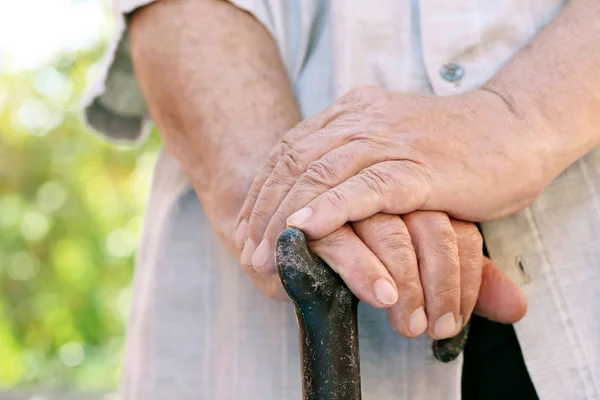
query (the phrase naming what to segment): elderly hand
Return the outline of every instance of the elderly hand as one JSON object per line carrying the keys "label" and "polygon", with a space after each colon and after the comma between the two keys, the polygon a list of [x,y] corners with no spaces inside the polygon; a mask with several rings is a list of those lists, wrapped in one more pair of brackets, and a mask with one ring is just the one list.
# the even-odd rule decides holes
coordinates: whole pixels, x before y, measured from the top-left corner
{"label": "elderly hand", "polygon": [[310,239],[319,239],[333,232],[349,221],[359,221],[381,212],[400,215],[419,210],[437,210],[446,212],[453,218],[472,221],[486,221],[512,213],[531,203],[557,172],[547,166],[549,140],[542,140],[544,127],[533,113],[526,115],[515,109],[493,92],[480,90],[453,97],[441,97],[406,94],[369,87],[352,91],[323,112],[302,122],[285,135],[255,179],[238,219],[238,244],[247,244],[241,262],[253,265],[257,270],[272,271],[272,244],[278,233],[288,224],[302,229]]}
{"label": "elderly hand", "polygon": [[474,224],[451,219],[443,212],[419,211],[401,217],[388,214],[377,214],[364,220],[346,225],[322,239],[310,242],[310,247],[338,273],[357,297],[375,308],[387,308],[390,323],[397,332],[406,337],[415,337],[425,332],[433,339],[441,339],[455,336],[469,319],[474,307],[480,315],[499,322],[510,323],[518,321],[526,312],[526,302],[518,286],[510,280],[487,259],[482,256],[482,238]]}

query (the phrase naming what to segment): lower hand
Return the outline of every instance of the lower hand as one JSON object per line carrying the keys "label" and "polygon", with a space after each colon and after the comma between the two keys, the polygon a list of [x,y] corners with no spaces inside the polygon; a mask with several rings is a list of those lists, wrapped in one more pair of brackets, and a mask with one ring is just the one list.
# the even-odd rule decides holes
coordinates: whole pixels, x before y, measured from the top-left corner
{"label": "lower hand", "polygon": [[455,336],[468,321],[474,308],[480,315],[499,322],[508,323],[517,322],[526,312],[526,301],[518,286],[482,255],[482,238],[474,224],[452,219],[442,212],[414,212],[401,217],[387,214],[378,214],[362,221],[346,225],[322,239],[310,242],[311,248],[335,270],[359,299],[374,307],[388,309],[388,316],[391,324],[398,333],[406,337],[415,337],[425,332],[433,339],[441,339]]}

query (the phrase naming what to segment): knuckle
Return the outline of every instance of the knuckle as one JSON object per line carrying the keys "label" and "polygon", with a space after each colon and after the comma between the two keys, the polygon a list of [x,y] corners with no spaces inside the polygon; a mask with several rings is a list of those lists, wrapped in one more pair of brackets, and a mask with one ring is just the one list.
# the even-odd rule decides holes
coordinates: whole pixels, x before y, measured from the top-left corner
{"label": "knuckle", "polygon": [[291,147],[307,133],[314,129],[319,127],[317,121],[315,121],[315,116],[308,118],[304,119],[288,131],[280,140],[281,144],[282,142],[286,148]]}
{"label": "knuckle", "polygon": [[344,98],[350,100],[360,100],[366,97],[370,97],[382,94],[386,92],[380,87],[372,85],[364,85],[352,89],[347,92]]}
{"label": "knuckle", "polygon": [[[330,188],[324,186],[320,183],[311,179],[310,179],[303,174],[297,181],[294,185],[294,187],[292,190],[294,195],[298,193],[302,193],[304,197],[305,193],[311,193],[315,195],[309,199],[312,200],[317,196],[322,193],[328,190]],[[294,198],[291,194],[289,198]]]}
{"label": "knuckle", "polygon": [[401,225],[396,223],[390,223],[381,227],[382,234],[387,237],[387,239],[394,247],[405,248],[413,250],[413,245],[407,230]]}
{"label": "knuckle", "polygon": [[334,248],[338,249],[348,243],[348,232],[346,224],[345,226],[332,233],[328,235],[323,238],[317,240],[311,241],[311,247],[322,249],[326,247],[329,248]]}
{"label": "knuckle", "polygon": [[456,248],[457,238],[456,233],[450,224],[441,222],[433,222],[430,227],[432,236],[436,238],[436,246],[440,248],[440,250],[444,250],[452,249]]}
{"label": "knuckle", "polygon": [[431,244],[431,257],[441,263],[440,268],[445,268],[454,270],[458,270],[460,265],[460,261],[457,249],[447,242],[442,241],[438,241]]}
{"label": "knuckle", "polygon": [[373,100],[366,111],[368,112],[370,116],[381,123],[381,128],[390,131],[389,134],[393,130],[392,126],[395,125],[395,121],[397,120],[397,107],[390,99],[390,94],[386,92],[384,93],[374,93],[374,97]]}
{"label": "knuckle", "polygon": [[461,303],[470,303],[468,304],[471,308],[475,303],[477,299],[479,292],[479,287],[471,287],[469,288],[464,288],[462,289],[461,298]]}
{"label": "knuckle", "polygon": [[287,147],[283,142],[280,142],[270,153],[267,161],[265,165],[266,168],[274,168],[277,163],[278,159],[283,155]]}
{"label": "knuckle", "polygon": [[288,144],[282,140],[278,145],[273,148],[269,155],[267,160],[264,164],[260,171],[262,173],[267,173],[275,168],[278,164],[281,158],[285,155],[289,148]]}
{"label": "knuckle", "polygon": [[332,162],[328,161],[315,161],[310,164],[307,169],[304,179],[311,183],[313,186],[322,187],[329,187],[333,186],[336,182],[335,175],[335,168]]}
{"label": "knuckle", "polygon": [[[340,266],[340,274],[347,284],[354,282],[356,283],[368,281],[372,277],[371,275],[379,269],[375,260],[372,259],[366,251],[359,251],[356,253],[349,257],[348,258],[348,264]],[[370,281],[371,285],[375,282],[374,281]]]}
{"label": "knuckle", "polygon": [[416,275],[412,277],[404,277],[395,282],[398,288],[398,292],[403,302],[407,304],[413,304],[422,303],[423,299],[422,287],[418,277]]}
{"label": "knuckle", "polygon": [[285,168],[286,173],[292,176],[298,176],[302,174],[304,170],[301,153],[297,149],[291,148],[281,157],[280,162]]}
{"label": "knuckle", "polygon": [[345,196],[341,190],[337,187],[335,187],[326,192],[329,194],[324,198],[338,211],[342,211],[347,203]]}
{"label": "knuckle", "polygon": [[460,241],[468,244],[473,247],[474,250],[480,252],[483,246],[483,238],[481,234],[477,228],[474,224],[469,223],[463,230],[457,232],[457,236],[460,236]]}
{"label": "knuckle", "polygon": [[457,299],[461,297],[460,286],[458,280],[454,280],[445,283],[436,288],[435,293],[436,297],[440,299],[450,299],[457,298]]}
{"label": "knuckle", "polygon": [[401,225],[391,222],[378,224],[373,227],[380,243],[382,247],[387,249],[402,250],[406,249],[414,251],[413,245],[410,237],[408,233]]}
{"label": "knuckle", "polygon": [[362,94],[364,90],[364,87],[356,87],[351,89],[344,95],[345,100],[346,99],[358,99],[362,97]]}
{"label": "knuckle", "polygon": [[342,97],[347,98],[355,98],[359,96],[361,91],[361,89],[360,87],[356,87],[351,89]]}
{"label": "knuckle", "polygon": [[287,136],[280,142],[279,149],[277,152],[278,156],[275,161],[276,167],[279,166],[284,167],[287,173],[294,176],[299,176],[304,170],[303,161],[303,151],[301,151],[295,143],[294,139],[288,136]]}
{"label": "knuckle", "polygon": [[385,90],[378,86],[372,85],[362,85],[352,90],[357,94],[362,96],[366,95],[370,95],[379,94],[385,93]]}
{"label": "knuckle", "polygon": [[460,225],[456,226],[455,230],[457,237],[457,243],[461,267],[470,270],[478,270],[482,268],[483,246],[483,237],[477,228],[474,224],[461,221]]}
{"label": "knuckle", "polygon": [[273,150],[272,155],[273,158],[277,159],[287,152],[287,151],[291,146],[292,139],[287,135],[286,136],[282,138],[277,147]]}
{"label": "knuckle", "polygon": [[295,135],[288,133],[281,139],[280,143],[282,148],[281,153],[282,154],[284,154],[292,148],[293,148],[296,143],[296,140]]}
{"label": "knuckle", "polygon": [[390,180],[389,176],[385,173],[374,168],[370,168],[365,170],[361,172],[360,176],[364,185],[370,189],[380,199],[384,198],[385,193],[387,187],[389,187]]}
{"label": "knuckle", "polygon": [[395,168],[394,175],[398,182],[402,182],[402,184],[398,186],[398,191],[401,196],[409,199],[410,203],[418,207],[419,207],[425,204],[431,193],[431,176],[421,164],[407,160],[393,162]]}

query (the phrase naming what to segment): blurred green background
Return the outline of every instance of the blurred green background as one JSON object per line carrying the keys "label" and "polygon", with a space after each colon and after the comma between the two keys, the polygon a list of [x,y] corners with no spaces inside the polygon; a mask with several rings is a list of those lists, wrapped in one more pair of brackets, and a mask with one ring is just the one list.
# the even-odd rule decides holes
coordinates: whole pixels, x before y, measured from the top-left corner
{"label": "blurred green background", "polygon": [[149,189],[151,171],[160,145],[156,133],[140,147],[133,149],[120,149],[102,141],[87,128],[81,118],[80,104],[83,92],[98,77],[100,60],[114,29],[114,23],[107,0],[0,0],[0,165],[0,389],[41,387],[74,390],[113,390],[118,382],[123,349],[124,325],[128,312],[134,255],[142,223],[142,215]]}

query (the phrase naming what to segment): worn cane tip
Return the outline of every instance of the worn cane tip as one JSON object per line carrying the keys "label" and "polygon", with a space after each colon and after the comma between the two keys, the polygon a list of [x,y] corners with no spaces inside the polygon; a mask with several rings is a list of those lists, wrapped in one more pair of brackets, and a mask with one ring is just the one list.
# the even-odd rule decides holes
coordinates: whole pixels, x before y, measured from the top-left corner
{"label": "worn cane tip", "polygon": [[433,341],[432,346],[432,350],[435,358],[440,361],[446,363],[455,360],[460,354],[463,351],[466,344],[470,328],[470,320],[457,335],[451,338]]}
{"label": "worn cane tip", "polygon": [[304,234],[300,229],[296,228],[285,228],[278,236],[276,242],[278,247],[287,246],[291,246],[295,248],[298,246],[307,246],[307,242],[306,238]]}
{"label": "worn cane tip", "polygon": [[296,228],[287,228],[280,233],[277,238],[275,248],[275,263],[280,277],[291,271],[287,271],[291,268],[295,270],[304,266],[316,263],[309,249],[307,240],[302,231]]}
{"label": "worn cane tip", "polygon": [[328,303],[335,298],[341,301],[353,302],[355,298],[339,276],[321,259],[310,250],[305,235],[298,228],[287,228],[279,234],[276,242],[275,253],[275,263],[283,286],[292,301],[297,304],[308,302]]}

